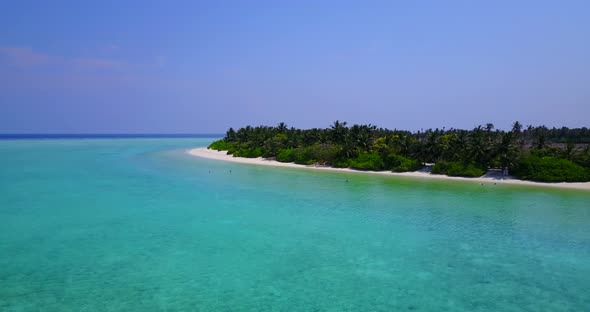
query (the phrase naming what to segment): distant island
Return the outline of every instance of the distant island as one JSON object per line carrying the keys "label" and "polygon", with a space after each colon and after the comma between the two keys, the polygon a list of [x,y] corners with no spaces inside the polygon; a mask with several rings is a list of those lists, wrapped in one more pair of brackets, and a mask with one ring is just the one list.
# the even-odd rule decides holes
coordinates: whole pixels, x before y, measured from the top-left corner
{"label": "distant island", "polygon": [[401,172],[416,171],[427,167],[431,173],[459,177],[481,177],[490,169],[495,169],[503,175],[510,175],[519,179],[542,182],[590,182],[590,129],[585,127],[570,129],[566,127],[550,129],[544,126],[524,126],[516,121],[510,131],[496,130],[491,123],[470,130],[454,129],[431,129],[416,132],[379,128],[373,125],[355,125],[348,127],[346,122],[336,121],[331,127],[323,129],[316,128],[303,130],[288,127],[283,122],[274,127],[270,126],[246,127],[236,130],[230,128],[223,139],[214,142],[207,148],[226,152],[236,157],[256,158],[263,157],[285,163],[326,166],[369,171],[386,171]]}

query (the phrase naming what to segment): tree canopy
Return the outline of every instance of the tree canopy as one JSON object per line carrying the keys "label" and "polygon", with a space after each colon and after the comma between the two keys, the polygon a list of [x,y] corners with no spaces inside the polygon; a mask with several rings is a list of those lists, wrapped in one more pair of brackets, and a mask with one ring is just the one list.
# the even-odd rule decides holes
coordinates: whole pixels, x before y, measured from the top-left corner
{"label": "tree canopy", "polygon": [[281,162],[294,162],[300,164],[317,164],[365,170],[389,170],[398,172],[419,170],[425,163],[436,163],[431,173],[471,177],[481,176],[490,168],[507,168],[517,177],[540,181],[590,181],[590,130],[586,128],[554,128],[526,126],[516,121],[510,131],[497,130],[491,123],[468,130],[458,129],[430,129],[423,131],[390,130],[371,125],[351,125],[337,120],[329,128],[296,129],[280,122],[277,126],[247,126],[236,130],[230,128],[223,139],[213,142],[208,148],[226,151],[236,157],[260,157],[273,158]]}

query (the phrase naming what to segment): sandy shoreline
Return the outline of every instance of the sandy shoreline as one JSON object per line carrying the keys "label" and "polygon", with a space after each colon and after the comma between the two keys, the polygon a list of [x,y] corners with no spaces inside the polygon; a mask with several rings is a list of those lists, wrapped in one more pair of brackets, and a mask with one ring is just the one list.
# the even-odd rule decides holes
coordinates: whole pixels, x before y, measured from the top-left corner
{"label": "sandy shoreline", "polygon": [[225,151],[221,151],[211,150],[203,147],[189,150],[188,153],[193,156],[205,158],[232,162],[236,163],[260,165],[304,169],[344,172],[381,175],[397,176],[401,176],[419,178],[448,180],[461,181],[466,181],[489,184],[492,183],[501,184],[524,185],[559,188],[583,190],[590,191],[590,182],[560,183],[546,183],[520,180],[509,178],[504,180],[500,177],[487,175],[477,178],[450,177],[445,175],[436,175],[425,172],[412,172],[396,173],[388,171],[372,172],[374,171],[362,171],[344,168],[337,168],[311,165],[307,166],[291,163],[284,163],[273,160],[261,158],[250,158],[234,157],[231,155],[227,155]]}

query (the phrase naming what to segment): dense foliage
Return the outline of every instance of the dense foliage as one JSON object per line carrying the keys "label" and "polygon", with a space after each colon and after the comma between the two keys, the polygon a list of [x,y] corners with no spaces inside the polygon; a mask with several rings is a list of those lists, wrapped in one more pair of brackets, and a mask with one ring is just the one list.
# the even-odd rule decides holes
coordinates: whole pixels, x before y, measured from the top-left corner
{"label": "dense foliage", "polygon": [[590,180],[590,172],[588,169],[578,165],[568,160],[549,156],[544,157],[530,156],[523,159],[514,169],[514,175],[520,178],[528,180],[550,182],[580,182]]}
{"label": "dense foliage", "polygon": [[507,168],[519,178],[543,181],[590,181],[589,169],[590,165],[590,130],[586,128],[569,129],[569,128],[524,127],[516,121],[510,131],[495,130],[492,124],[476,127],[472,130],[450,129],[430,129],[413,133],[408,131],[383,129],[372,125],[354,125],[349,127],[346,122],[336,121],[331,127],[324,129],[315,128],[306,130],[288,128],[283,122],[275,127],[262,126],[256,127],[247,126],[236,131],[231,127],[223,139],[212,143],[208,148],[225,151],[237,157],[259,157],[274,158],[278,161],[310,165],[324,165],[374,171],[389,170],[398,172],[419,170],[426,163],[435,163],[431,172],[437,174],[445,174],[453,176],[475,177],[483,175],[488,168]]}
{"label": "dense foliage", "polygon": [[450,176],[473,177],[479,177],[485,174],[486,170],[479,168],[473,163],[466,164],[459,162],[448,162],[442,161],[435,164],[432,169],[430,173],[439,174],[445,174]]}

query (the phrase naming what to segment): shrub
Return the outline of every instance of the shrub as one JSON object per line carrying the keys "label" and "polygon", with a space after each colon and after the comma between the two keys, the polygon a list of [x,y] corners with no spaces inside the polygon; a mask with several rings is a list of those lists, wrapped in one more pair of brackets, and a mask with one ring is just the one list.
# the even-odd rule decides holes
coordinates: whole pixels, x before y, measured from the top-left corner
{"label": "shrub", "polygon": [[333,167],[340,168],[349,168],[350,166],[350,160],[345,158],[337,158],[332,164]]}
{"label": "shrub", "polygon": [[262,153],[262,151],[260,147],[243,147],[245,148],[240,148],[236,150],[233,154],[234,157],[238,157],[253,158],[261,157]]}
{"label": "shrub", "polygon": [[357,158],[350,160],[350,167],[354,169],[364,170],[368,170],[379,171],[384,169],[384,163],[382,159],[378,154],[374,153],[361,153]]}
{"label": "shrub", "polygon": [[530,156],[521,160],[512,170],[512,174],[521,179],[546,182],[581,182],[590,181],[590,174],[589,170],[578,165],[568,160],[548,156],[546,157]]}
{"label": "shrub", "polygon": [[305,164],[305,165],[309,164],[313,164],[315,161],[312,154],[312,147],[308,147],[304,148],[300,147],[302,148],[296,148],[294,151],[294,162],[297,164]]}
{"label": "shrub", "polygon": [[384,167],[395,172],[400,172],[415,171],[422,168],[422,164],[416,160],[405,157],[400,155],[394,154],[389,154],[384,160]]}
{"label": "shrub", "polygon": [[540,158],[549,156],[554,157],[558,156],[562,153],[562,149],[558,148],[551,147],[547,147],[542,149],[532,148],[529,153],[533,156],[540,157]]}
{"label": "shrub", "polygon": [[234,143],[232,143],[228,142],[223,139],[215,141],[208,146],[209,149],[221,151],[226,151],[234,148]]}
{"label": "shrub", "polygon": [[588,168],[590,168],[590,154],[579,154],[581,155],[576,155],[576,156],[573,160],[575,163],[581,166]]}
{"label": "shrub", "polygon": [[284,149],[280,151],[276,157],[276,160],[280,162],[294,162],[295,158],[295,150],[291,148],[287,149]]}
{"label": "shrub", "polygon": [[309,152],[310,154],[310,158],[318,162],[323,162],[328,164],[332,164],[335,160],[338,154],[339,149],[336,145],[330,144],[314,144]]}
{"label": "shrub", "polygon": [[459,162],[438,162],[432,167],[431,173],[436,174],[445,174],[450,176],[471,177],[479,177],[485,174],[485,170],[476,166],[474,163],[466,164]]}
{"label": "shrub", "polygon": [[278,156],[279,151],[284,147],[286,140],[287,142],[287,138],[285,134],[279,133],[273,137],[266,140],[263,145],[262,148],[263,157],[273,157]]}
{"label": "shrub", "polygon": [[[338,153],[338,147],[334,145],[328,144],[315,144],[315,145],[293,149],[292,156],[289,158],[293,161],[298,164],[312,164],[320,162],[329,164],[333,164],[335,160]],[[278,155],[277,158],[278,161]]]}
{"label": "shrub", "polygon": [[436,174],[446,174],[448,170],[449,166],[449,164],[448,162],[444,162],[440,161],[442,162],[438,162],[432,167],[431,172],[431,173]]}

